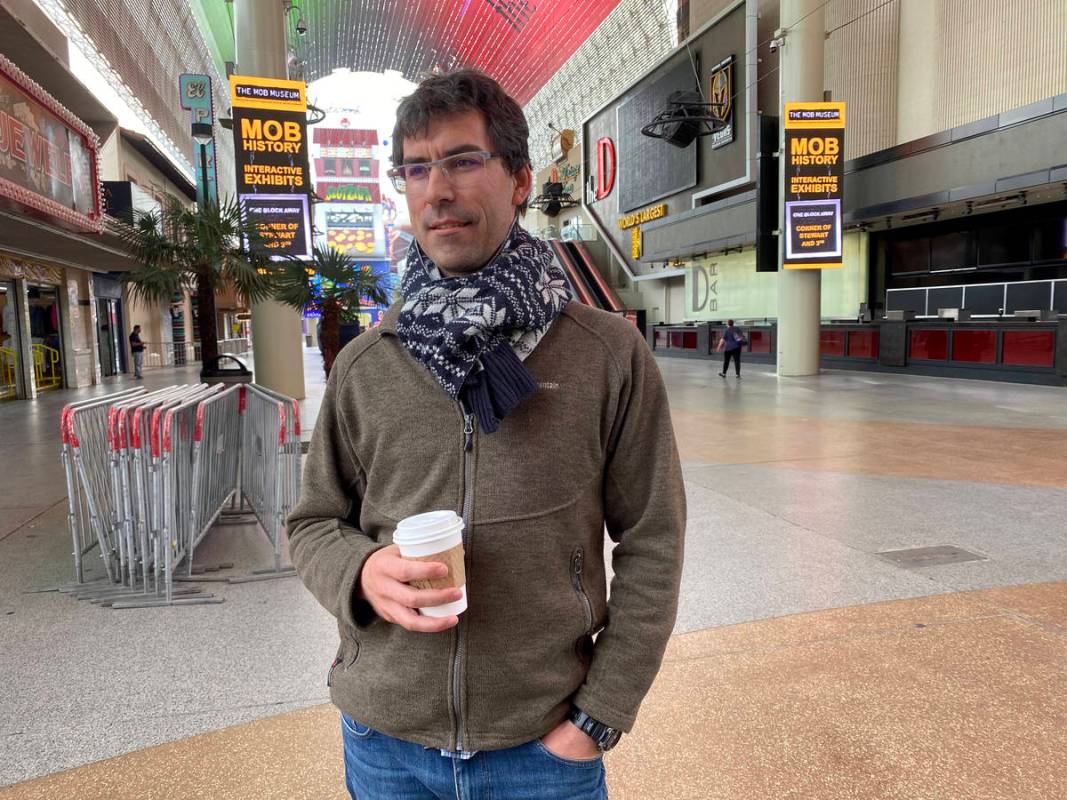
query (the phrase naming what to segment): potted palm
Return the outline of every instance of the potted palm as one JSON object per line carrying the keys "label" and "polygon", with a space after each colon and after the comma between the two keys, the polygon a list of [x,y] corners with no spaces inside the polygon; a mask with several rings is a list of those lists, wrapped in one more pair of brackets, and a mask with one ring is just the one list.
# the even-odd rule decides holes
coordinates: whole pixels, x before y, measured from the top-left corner
{"label": "potted palm", "polygon": [[257,227],[249,221],[236,198],[220,204],[207,203],[201,207],[186,208],[173,199],[156,212],[134,212],[120,235],[127,250],[142,265],[141,269],[127,274],[126,282],[134,296],[147,303],[169,303],[174,296],[185,291],[195,292],[198,305],[197,331],[201,346],[201,358],[205,373],[210,371],[219,357],[215,297],[217,291],[231,287],[248,305],[269,298],[273,287],[269,252]]}
{"label": "potted palm", "polygon": [[302,310],[319,312],[321,319],[320,337],[324,368],[327,378],[341,347],[341,329],[344,324],[357,322],[362,304],[385,305],[390,302],[391,276],[374,274],[367,266],[361,266],[350,256],[328,245],[320,244],[315,246],[311,260],[288,259],[279,265],[274,296],[278,301]]}

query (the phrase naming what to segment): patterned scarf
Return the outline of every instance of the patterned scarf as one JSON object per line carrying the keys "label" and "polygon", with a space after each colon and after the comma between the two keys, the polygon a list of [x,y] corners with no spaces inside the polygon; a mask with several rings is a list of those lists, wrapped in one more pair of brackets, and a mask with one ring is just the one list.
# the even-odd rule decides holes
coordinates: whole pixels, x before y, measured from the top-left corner
{"label": "patterned scarf", "polygon": [[522,362],[534,349],[570,298],[562,271],[553,265],[549,247],[523,230],[516,221],[494,258],[480,271],[459,277],[444,277],[416,243],[411,250],[401,288],[404,304],[395,329],[410,353],[427,368],[451,398],[459,400],[476,415],[483,432],[494,433],[502,419],[523,399],[536,391],[537,385]]}

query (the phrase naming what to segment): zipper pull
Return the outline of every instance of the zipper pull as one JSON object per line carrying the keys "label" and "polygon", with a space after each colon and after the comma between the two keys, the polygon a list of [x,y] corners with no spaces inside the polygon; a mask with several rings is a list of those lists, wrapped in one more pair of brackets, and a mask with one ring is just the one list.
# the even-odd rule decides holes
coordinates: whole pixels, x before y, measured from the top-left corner
{"label": "zipper pull", "polygon": [[580,576],[583,570],[583,560],[584,554],[582,548],[579,548],[574,555],[573,564],[573,568],[575,575]]}
{"label": "zipper pull", "polygon": [[473,415],[465,412],[464,417],[464,427],[463,432],[465,436],[464,451],[469,452],[472,450],[474,426],[473,428]]}

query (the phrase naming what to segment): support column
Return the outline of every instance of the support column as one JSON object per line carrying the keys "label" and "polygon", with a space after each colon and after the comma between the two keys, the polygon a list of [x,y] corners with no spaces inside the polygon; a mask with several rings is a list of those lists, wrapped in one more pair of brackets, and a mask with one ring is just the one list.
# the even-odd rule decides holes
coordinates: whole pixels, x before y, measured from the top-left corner
{"label": "support column", "polygon": [[[780,118],[782,122],[779,147],[780,156],[779,196],[784,197],[784,175],[786,159],[784,149],[784,106],[786,102],[823,100],[825,34],[823,0],[780,0],[780,25],[785,31],[785,42],[780,51]],[[784,269],[782,262],[784,247],[779,251],[779,265],[777,371],[780,377],[794,377],[819,374],[819,336],[821,316],[821,272],[816,269]],[[784,207],[780,214],[779,229],[785,237]]]}
{"label": "support column", "polygon": [[15,307],[19,320],[18,337],[18,368],[21,374],[22,399],[35,399],[38,395],[34,367],[28,298],[27,281],[23,278],[14,280]]}
{"label": "support column", "polygon": [[[300,312],[275,301],[264,301],[252,305],[252,340],[255,382],[297,399],[305,398],[302,320]],[[287,79],[287,46],[283,0],[234,0],[237,74]]]}

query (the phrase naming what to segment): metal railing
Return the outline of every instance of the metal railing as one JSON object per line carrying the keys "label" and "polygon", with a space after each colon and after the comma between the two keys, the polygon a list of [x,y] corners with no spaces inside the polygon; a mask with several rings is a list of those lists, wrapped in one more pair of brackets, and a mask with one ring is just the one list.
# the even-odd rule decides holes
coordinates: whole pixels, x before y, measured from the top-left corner
{"label": "metal railing", "polygon": [[17,380],[18,356],[14,349],[6,347],[0,347],[0,400],[15,396],[17,389]]}
{"label": "metal railing", "polygon": [[[235,583],[294,574],[282,561],[286,517],[299,496],[301,448],[298,402],[253,384],[207,386],[199,384],[171,386],[147,394],[142,387],[66,406],[61,414],[62,458],[68,487],[68,522],[74,546],[75,597],[118,608],[222,602],[177,575],[180,564],[186,564],[191,579],[195,549],[225,513],[225,521],[252,521],[253,517],[240,517],[246,503],[272,544],[274,566],[245,577],[221,578]],[[83,557],[97,547],[106,575],[94,585],[86,584]]]}
{"label": "metal railing", "polygon": [[33,357],[36,387],[40,391],[57,388],[61,385],[62,379],[59,369],[60,353],[57,349],[43,344],[32,344],[31,348]]}
{"label": "metal railing", "polygon": [[[143,342],[144,349],[143,369],[153,369],[194,364],[201,362],[201,342]],[[218,340],[218,351],[220,355],[246,355],[250,350],[250,342],[246,337]]]}
{"label": "metal railing", "polygon": [[274,572],[281,572],[282,539],[288,514],[299,498],[301,471],[301,452],[299,407],[297,401],[255,384],[241,385],[242,450],[241,488],[272,544],[274,556]]}

